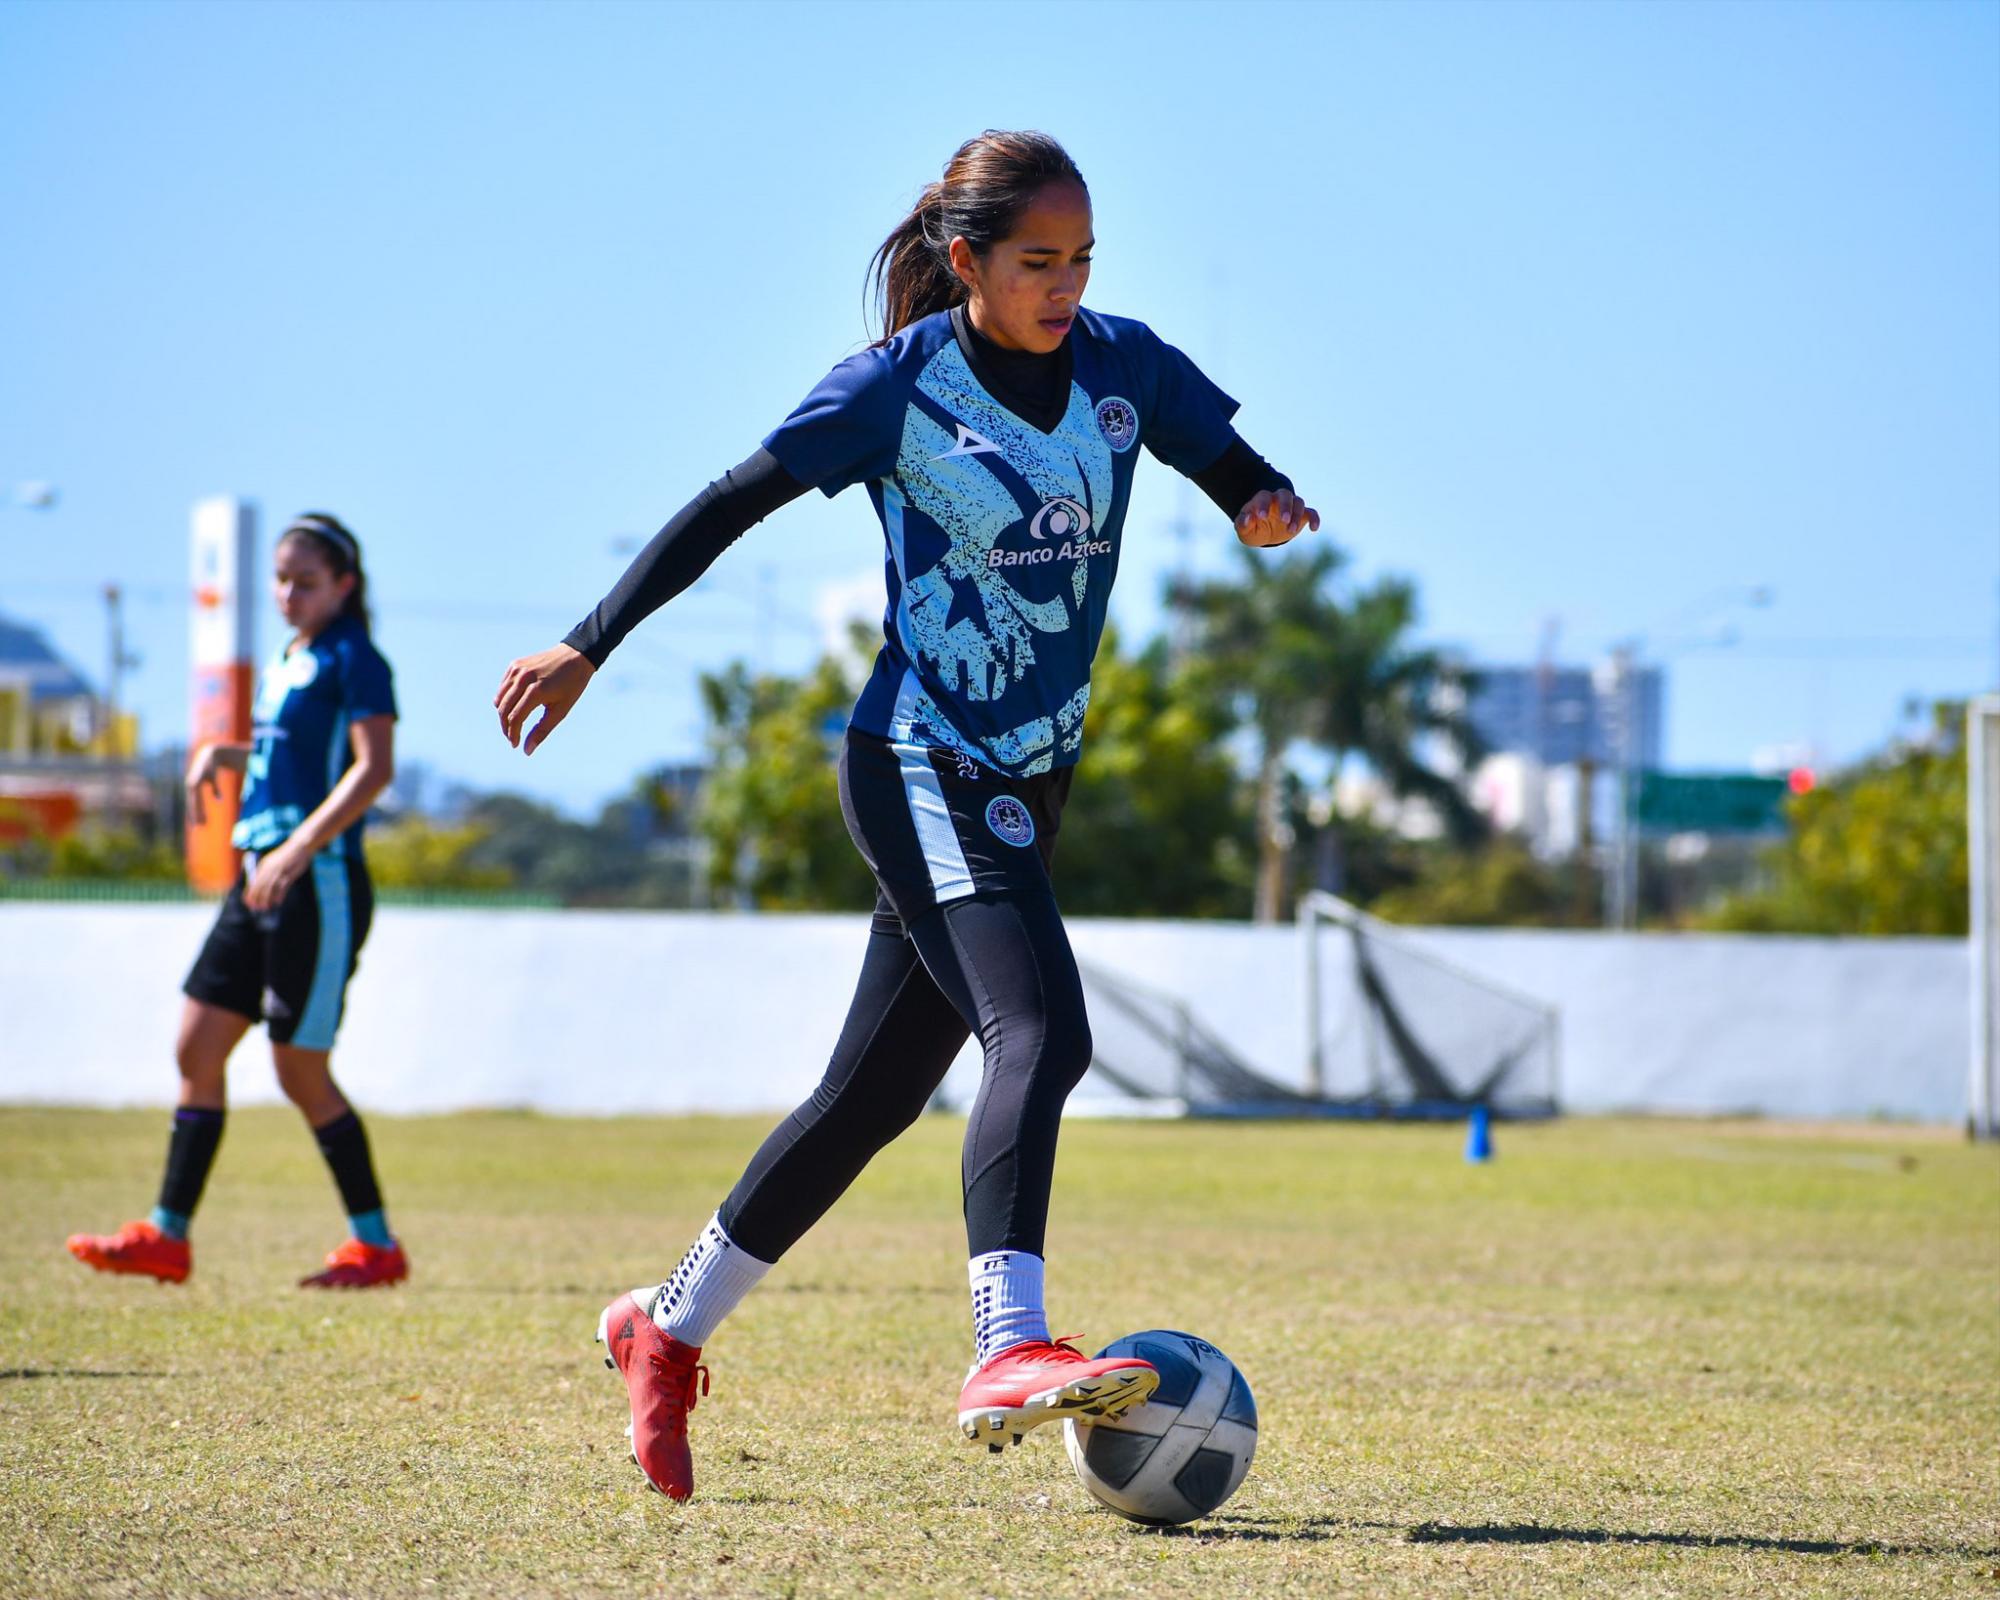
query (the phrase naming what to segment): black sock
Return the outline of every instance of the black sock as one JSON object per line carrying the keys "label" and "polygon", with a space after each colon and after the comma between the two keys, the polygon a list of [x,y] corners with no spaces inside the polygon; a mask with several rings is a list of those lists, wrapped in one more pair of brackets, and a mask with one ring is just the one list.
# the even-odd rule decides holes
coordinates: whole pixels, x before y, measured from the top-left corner
{"label": "black sock", "polygon": [[167,1160],[154,1219],[166,1232],[183,1237],[201,1197],[223,1135],[226,1112],[220,1108],[182,1107],[175,1112]]}
{"label": "black sock", "polygon": [[329,1123],[314,1130],[318,1144],[338,1186],[344,1207],[351,1218],[382,1211],[383,1206],[364,1127],[357,1113],[350,1109]]}

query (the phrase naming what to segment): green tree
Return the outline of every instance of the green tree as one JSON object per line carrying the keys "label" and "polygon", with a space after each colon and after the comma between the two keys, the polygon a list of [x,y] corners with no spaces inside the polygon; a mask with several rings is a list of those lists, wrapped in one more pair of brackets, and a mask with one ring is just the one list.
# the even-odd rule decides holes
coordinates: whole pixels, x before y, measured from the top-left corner
{"label": "green tree", "polygon": [[1125,655],[1115,626],[1107,626],[1094,667],[1082,757],[1063,816],[1056,872],[1060,902],[1071,913],[1092,915],[1208,917],[1239,913],[1247,897],[1254,840],[1240,781],[1222,743],[1224,725],[1212,698],[1186,692],[1170,670],[1165,641],[1155,641],[1136,655]]}
{"label": "green tree", "polygon": [[1503,837],[1469,850],[1436,844],[1424,852],[1415,882],[1380,895],[1368,905],[1369,911],[1385,920],[1416,925],[1521,926],[1566,926],[1595,924],[1596,895],[1577,883],[1576,873],[1585,870],[1570,862],[1558,867],[1539,861],[1518,839]]}
{"label": "green tree", "polygon": [[34,835],[0,851],[0,871],[12,876],[91,880],[170,882],[182,879],[186,870],[180,854],[167,841],[145,838],[134,830],[92,824],[54,840]]}
{"label": "green tree", "polygon": [[412,813],[370,829],[367,839],[367,857],[372,878],[380,887],[401,889],[500,890],[515,886],[515,870],[503,861],[479,858],[481,849],[493,836],[493,825],[479,822],[439,823]]}
{"label": "green tree", "polygon": [[[1406,580],[1389,576],[1361,589],[1336,584],[1347,557],[1327,540],[1278,556],[1242,549],[1240,578],[1197,585],[1187,597],[1196,620],[1199,656],[1189,679],[1228,708],[1252,741],[1257,850],[1254,916],[1265,923],[1284,916],[1289,854],[1296,827],[1286,815],[1286,774],[1296,746],[1315,746],[1332,756],[1335,776],[1349,756],[1359,756],[1397,796],[1433,803],[1456,839],[1476,838],[1483,824],[1452,780],[1424,759],[1425,744],[1442,741],[1470,761],[1476,742],[1449,692],[1455,675],[1442,655],[1408,643],[1416,618],[1415,588]],[[1347,822],[1333,809],[1327,819],[1337,860]]]}
{"label": "green tree", "polygon": [[1733,897],[1699,920],[1699,925],[1714,930],[1832,934],[1964,936],[1969,922],[1968,763],[1963,741],[1964,705],[1945,701],[1934,708],[1934,729],[1928,740],[1898,747],[1786,802],[1790,834],[1766,859],[1771,881],[1762,889]]}
{"label": "green tree", "polygon": [[699,826],[711,849],[711,880],[719,900],[742,896],[759,909],[864,909],[874,903],[874,879],[850,841],[839,807],[834,763],[840,734],[858,689],[842,662],[827,656],[802,679],[753,673],[741,662],[700,679],[712,759]]}
{"label": "green tree", "polygon": [[567,905],[617,907],[686,907],[693,901],[686,863],[655,858],[620,801],[612,801],[594,822],[577,821],[542,803],[509,792],[481,796],[471,804],[464,822],[484,835],[465,852],[461,862],[468,869],[501,871],[509,887],[557,896]]}

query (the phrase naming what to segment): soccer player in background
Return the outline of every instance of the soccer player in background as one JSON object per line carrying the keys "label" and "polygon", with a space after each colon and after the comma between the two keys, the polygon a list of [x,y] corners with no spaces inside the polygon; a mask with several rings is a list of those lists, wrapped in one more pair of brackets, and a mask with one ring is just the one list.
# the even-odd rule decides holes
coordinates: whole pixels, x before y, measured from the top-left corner
{"label": "soccer player in background", "polygon": [[997,1451],[1035,1425],[1067,1416],[1118,1416],[1150,1395],[1159,1377],[1143,1360],[1094,1360],[1051,1338],[1043,1301],[1045,1227],[1062,1105],[1092,1059],[1084,995],[1050,881],[1053,847],[1081,743],[1091,668],[1116,567],[1138,443],[1203,487],[1249,545],[1282,545],[1319,519],[1230,427],[1236,404],[1143,324],[1081,309],[1094,241],[1089,192],[1068,154],[1042,134],[987,132],[963,145],[874,257],[886,336],[836,367],[754,454],[706,488],[659,532],[611,592],[561,645],[511,663],[495,700],[507,738],[532,753],[574,706],[596,670],[633,626],[691,583],[745,529],[808,490],[864,485],[887,538],[885,639],[838,756],[839,792],[848,829],[881,889],[855,996],[822,1082],[769,1136],[669,1278],[607,1305],[597,1333],[628,1386],[634,1456],[652,1487],[679,1500],[693,1489],[686,1417],[708,1375],[698,1358],[717,1325],[888,1143],[919,1116],[971,1029],[979,1031],[985,1063],[962,1154],[975,1354],[957,1405],[962,1434]]}
{"label": "soccer player in background", "polygon": [[331,515],[310,512],[291,523],[275,549],[274,598],[293,634],[259,678],[252,744],[205,744],[191,758],[185,786],[198,823],[225,767],[244,773],[242,804],[232,838],[245,862],[188,977],[176,1051],[182,1081],[159,1199],[150,1216],[107,1236],[78,1234],[67,1240],[70,1253],[97,1269],[183,1282],[193,1268],[189,1228],[224,1131],[227,1058],[254,1023],[266,1023],[279,1084],[309,1123],[339,1189],[352,1233],[301,1286],[355,1288],[391,1284],[407,1276],[407,1258],[389,1228],[363,1124],[331,1076],[329,1059],[349,982],[371,921],[372,891],[362,851],[363,818],[392,775],[395,708],[390,667],[371,640],[360,548],[353,534]]}

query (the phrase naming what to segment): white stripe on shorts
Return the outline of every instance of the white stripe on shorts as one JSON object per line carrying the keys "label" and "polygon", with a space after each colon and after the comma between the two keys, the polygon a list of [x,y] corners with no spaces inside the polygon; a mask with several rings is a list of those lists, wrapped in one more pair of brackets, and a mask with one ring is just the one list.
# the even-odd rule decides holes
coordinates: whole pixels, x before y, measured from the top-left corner
{"label": "white stripe on shorts", "polygon": [[301,1049],[330,1050],[341,1018],[351,950],[352,924],[346,863],[328,853],[315,855],[311,867],[318,912],[319,930],[317,957],[311,987],[291,1043]]}
{"label": "white stripe on shorts", "polygon": [[[927,749],[899,738],[892,741],[901,766],[905,798],[938,904],[972,895],[975,886]],[[917,692],[916,676],[906,667],[891,728],[909,729],[909,705]]]}

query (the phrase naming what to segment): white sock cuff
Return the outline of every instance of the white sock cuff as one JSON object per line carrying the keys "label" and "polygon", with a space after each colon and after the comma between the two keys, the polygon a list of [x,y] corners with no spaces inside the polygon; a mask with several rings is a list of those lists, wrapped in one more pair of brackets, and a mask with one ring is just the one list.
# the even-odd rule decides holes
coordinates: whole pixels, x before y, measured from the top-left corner
{"label": "white sock cuff", "polygon": [[971,1258],[968,1271],[971,1290],[976,1363],[982,1363],[1004,1349],[1029,1340],[1047,1340],[1049,1336],[1044,1303],[1044,1263],[1041,1257],[1021,1251],[998,1251]]}
{"label": "white sock cuff", "polygon": [[771,1268],[771,1264],[760,1260],[735,1244],[721,1224],[718,1215],[710,1219],[668,1279],[661,1286],[653,1311],[653,1321],[662,1331],[684,1343],[698,1347],[704,1345],[720,1323]]}

